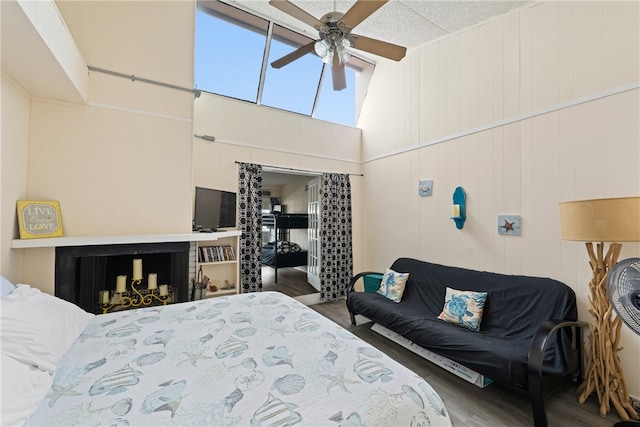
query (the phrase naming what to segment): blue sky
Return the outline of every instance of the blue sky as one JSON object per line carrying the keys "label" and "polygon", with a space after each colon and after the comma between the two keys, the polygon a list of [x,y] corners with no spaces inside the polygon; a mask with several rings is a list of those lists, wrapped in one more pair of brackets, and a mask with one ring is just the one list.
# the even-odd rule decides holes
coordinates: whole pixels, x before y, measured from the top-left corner
{"label": "blue sky", "polygon": [[[209,92],[216,93],[256,103],[261,68],[264,54],[266,35],[266,26],[262,33],[254,31],[232,24],[198,11],[196,25],[196,49],[195,80],[197,88]],[[266,71],[265,82],[261,104],[311,116],[314,100],[320,79],[323,64],[320,58],[313,54],[308,54],[279,69],[275,69],[268,65]],[[330,68],[327,68],[326,76],[322,83],[315,117],[321,119],[355,127],[355,71],[347,68],[347,88],[341,91],[333,91]],[[297,48],[275,40],[273,40],[269,56],[269,63],[293,51]]]}

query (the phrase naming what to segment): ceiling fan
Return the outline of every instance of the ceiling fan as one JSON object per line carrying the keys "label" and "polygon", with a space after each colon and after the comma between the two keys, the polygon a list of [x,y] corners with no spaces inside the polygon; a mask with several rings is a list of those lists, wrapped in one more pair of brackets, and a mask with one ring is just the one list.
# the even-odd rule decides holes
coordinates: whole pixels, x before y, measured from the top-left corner
{"label": "ceiling fan", "polygon": [[397,61],[401,60],[405,56],[406,48],[398,45],[351,33],[354,28],[386,3],[389,0],[358,0],[346,13],[330,12],[318,19],[287,0],[269,0],[270,5],[315,28],[319,33],[319,40],[313,41],[275,61],[270,65],[277,69],[283,67],[308,53],[315,52],[327,64],[331,65],[332,69],[333,88],[337,91],[346,88],[345,63],[350,59],[350,49],[354,48]]}

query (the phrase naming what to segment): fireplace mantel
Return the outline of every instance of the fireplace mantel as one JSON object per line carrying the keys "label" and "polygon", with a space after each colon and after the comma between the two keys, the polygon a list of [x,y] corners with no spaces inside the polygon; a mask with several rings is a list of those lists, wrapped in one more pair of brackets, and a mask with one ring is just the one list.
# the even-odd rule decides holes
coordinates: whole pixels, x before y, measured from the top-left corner
{"label": "fireplace mantel", "polygon": [[80,246],[106,245],[121,244],[157,243],[180,242],[211,241],[226,237],[237,236],[241,235],[241,231],[236,230],[207,233],[198,232],[179,234],[155,234],[133,235],[115,235],[93,236],[76,236],[34,239],[14,239],[12,242],[12,248],[53,248],[57,247]]}

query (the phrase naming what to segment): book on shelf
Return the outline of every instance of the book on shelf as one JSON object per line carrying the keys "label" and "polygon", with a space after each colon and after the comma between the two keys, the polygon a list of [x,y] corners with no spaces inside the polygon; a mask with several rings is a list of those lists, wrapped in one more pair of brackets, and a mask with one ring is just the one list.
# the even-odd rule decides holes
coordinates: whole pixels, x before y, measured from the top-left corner
{"label": "book on shelf", "polygon": [[213,262],[232,261],[236,261],[236,255],[234,250],[231,245],[217,245],[215,246],[205,246],[199,247],[198,258],[198,262]]}

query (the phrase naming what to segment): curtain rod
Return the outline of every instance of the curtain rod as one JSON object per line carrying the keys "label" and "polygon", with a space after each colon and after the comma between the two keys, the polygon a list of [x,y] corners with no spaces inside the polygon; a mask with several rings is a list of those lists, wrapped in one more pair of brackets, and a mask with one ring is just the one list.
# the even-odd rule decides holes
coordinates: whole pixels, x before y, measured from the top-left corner
{"label": "curtain rod", "polygon": [[92,71],[98,72],[115,76],[129,79],[133,81],[138,81],[178,90],[194,93],[195,98],[199,98],[202,91],[198,89],[192,89],[163,82],[158,81],[135,76],[136,75],[129,75],[122,73],[114,71],[104,69],[88,65],[88,69]]}
{"label": "curtain rod", "polygon": [[[296,172],[311,173],[320,175],[321,174],[326,172],[324,172],[311,170],[299,169],[284,167],[277,166],[263,165],[259,165],[265,168],[274,169],[278,170]],[[363,174],[358,174],[350,173],[347,175],[354,176],[363,176]],[[236,164],[242,163],[246,162],[235,161]]]}

